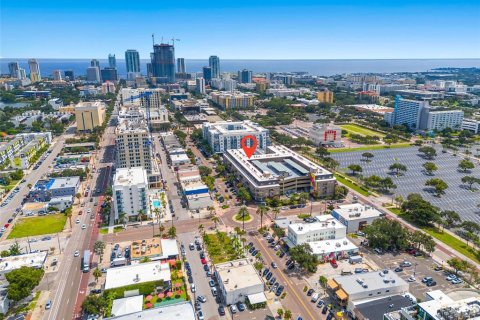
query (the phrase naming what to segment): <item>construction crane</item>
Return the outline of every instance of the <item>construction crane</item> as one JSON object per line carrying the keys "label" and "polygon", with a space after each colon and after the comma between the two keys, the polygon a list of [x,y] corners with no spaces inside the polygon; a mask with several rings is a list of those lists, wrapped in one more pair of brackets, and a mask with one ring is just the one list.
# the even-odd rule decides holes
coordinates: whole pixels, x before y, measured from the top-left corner
{"label": "construction crane", "polygon": [[180,41],[180,39],[173,38],[169,40],[172,40],[172,43],[173,47],[175,47],[175,41],[178,41],[176,42]]}

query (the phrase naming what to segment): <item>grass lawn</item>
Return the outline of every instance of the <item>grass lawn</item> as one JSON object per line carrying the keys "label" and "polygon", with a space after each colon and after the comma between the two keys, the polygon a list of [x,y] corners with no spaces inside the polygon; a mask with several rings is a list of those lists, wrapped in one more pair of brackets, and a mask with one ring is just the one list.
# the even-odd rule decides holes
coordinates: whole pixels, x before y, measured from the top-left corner
{"label": "grass lawn", "polygon": [[358,147],[350,148],[330,148],[327,150],[331,153],[349,152],[360,151],[379,150],[383,149],[404,148],[409,147],[412,145],[409,143],[396,143],[398,144],[393,144],[389,147],[386,145],[374,145]]}
{"label": "grass lawn", "polygon": [[217,232],[213,234],[205,234],[204,238],[204,242],[208,253],[210,257],[214,264],[220,263],[237,259],[240,257],[237,251],[233,246],[233,241],[226,233],[222,232]]}
{"label": "grass lawn", "polygon": [[348,131],[353,133],[358,134],[365,136],[376,136],[382,138],[386,135],[384,134],[367,128],[356,124],[346,124],[344,125],[340,125],[341,128]]}
{"label": "grass lawn", "polygon": [[44,216],[19,219],[15,224],[12,230],[8,236],[8,239],[17,238],[22,238],[28,236],[34,236],[54,233],[61,232],[63,229],[68,218],[63,214],[53,214]]}
{"label": "grass lawn", "polygon": [[[448,233],[442,231],[437,228],[431,227],[422,227],[421,229],[433,237],[449,246],[450,247],[480,264],[480,259],[475,254],[473,248],[469,247],[465,242],[453,236]],[[401,214],[400,208],[387,208],[388,210],[397,215]]]}
{"label": "grass lawn", "polygon": [[334,175],[338,182],[342,183],[342,184],[351,189],[365,196],[368,196],[370,193],[366,190],[362,188],[361,187],[360,185],[353,181],[345,178],[345,177],[339,174],[335,173],[334,174]]}

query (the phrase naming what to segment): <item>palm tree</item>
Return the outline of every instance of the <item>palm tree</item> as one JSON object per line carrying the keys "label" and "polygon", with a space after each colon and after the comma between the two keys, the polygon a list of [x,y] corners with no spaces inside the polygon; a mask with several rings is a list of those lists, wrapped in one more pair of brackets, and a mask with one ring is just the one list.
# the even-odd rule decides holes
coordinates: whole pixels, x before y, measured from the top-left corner
{"label": "palm tree", "polygon": [[203,224],[200,224],[198,227],[199,232],[202,236],[204,232],[204,228]]}
{"label": "palm tree", "polygon": [[245,205],[241,207],[238,213],[238,214],[242,219],[242,230],[244,230],[245,218],[249,213],[246,206]]}
{"label": "palm tree", "polygon": [[100,268],[99,270],[98,267],[93,270],[93,275],[95,279],[95,282],[98,282],[98,277],[99,279],[102,275],[101,270],[100,272]]}
{"label": "palm tree", "polygon": [[263,216],[268,213],[269,209],[268,207],[263,205],[259,205],[256,212],[259,216],[260,214],[261,224],[261,228],[263,228]]}
{"label": "palm tree", "polygon": [[277,217],[280,212],[280,208],[278,207],[274,207],[272,210],[274,214],[275,218],[276,220],[277,218]]}
{"label": "palm tree", "polygon": [[172,239],[176,237],[176,229],[173,225],[170,229],[169,227],[168,234],[171,239]]}
{"label": "palm tree", "polygon": [[285,310],[284,314],[284,318],[288,320],[291,319],[292,315],[292,312],[289,310]]}
{"label": "palm tree", "polygon": [[126,217],[126,213],[125,212],[121,212],[119,215],[119,222],[122,223],[122,224],[125,228]]}
{"label": "palm tree", "polygon": [[143,212],[143,210],[139,210],[137,216],[137,220],[141,222],[142,222]]}
{"label": "palm tree", "polygon": [[214,216],[210,219],[214,222],[215,226],[215,229],[217,229],[217,223],[219,220],[220,219],[216,216]]}
{"label": "palm tree", "polygon": [[161,239],[163,237],[163,233],[165,230],[165,228],[161,222],[159,224],[159,230]]}

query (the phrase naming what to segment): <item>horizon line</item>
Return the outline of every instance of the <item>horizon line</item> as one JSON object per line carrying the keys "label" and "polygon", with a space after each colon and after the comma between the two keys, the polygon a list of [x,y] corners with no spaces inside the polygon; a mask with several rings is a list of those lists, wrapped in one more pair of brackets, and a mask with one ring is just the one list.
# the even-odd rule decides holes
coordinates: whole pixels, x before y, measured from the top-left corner
{"label": "horizon line", "polygon": [[[480,57],[470,58],[224,58],[218,57],[222,60],[250,61],[308,61],[331,60],[393,60],[480,60]],[[94,57],[86,58],[73,58],[51,57],[47,58],[37,57],[0,57],[0,59],[4,60],[11,59],[9,60],[20,59],[37,59],[60,60],[60,59],[67,60],[92,60],[90,59],[107,60],[108,62],[108,58],[98,58]],[[176,57],[179,58],[183,58],[189,60],[208,60],[208,58],[196,58]],[[124,58],[117,58],[116,60],[124,61]],[[140,58],[140,60],[151,60],[148,58]]]}

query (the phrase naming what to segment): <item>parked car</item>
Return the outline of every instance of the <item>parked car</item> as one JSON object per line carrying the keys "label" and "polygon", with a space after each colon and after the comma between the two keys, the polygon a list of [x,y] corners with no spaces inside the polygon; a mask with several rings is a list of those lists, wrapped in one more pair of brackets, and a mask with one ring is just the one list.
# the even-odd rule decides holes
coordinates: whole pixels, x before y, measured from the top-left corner
{"label": "parked car", "polygon": [[458,279],[454,279],[450,282],[453,284],[461,284],[463,281],[462,280],[457,278]]}
{"label": "parked car", "polygon": [[314,292],[314,289],[309,289],[307,292],[307,296],[311,296]]}
{"label": "parked car", "polygon": [[210,280],[209,282],[209,286],[211,287],[215,287],[215,281],[214,280]]}
{"label": "parked car", "polygon": [[223,306],[219,306],[218,309],[219,314],[220,316],[224,316],[225,314],[225,310]]}
{"label": "parked car", "polygon": [[230,310],[232,314],[236,314],[237,312],[237,308],[233,303],[230,307]]}
{"label": "parked car", "polygon": [[427,287],[431,287],[437,285],[436,281],[432,280],[433,281],[430,281],[426,283]]}
{"label": "parked car", "polygon": [[49,298],[49,301],[48,299],[45,305],[45,308],[46,310],[51,309],[52,302]]}
{"label": "parked car", "polygon": [[274,262],[272,262],[271,265],[273,269],[276,269],[277,268],[277,264]]}
{"label": "parked car", "polygon": [[399,267],[398,267],[393,270],[396,272],[402,272],[403,270],[403,268]]}
{"label": "parked car", "polygon": [[241,312],[245,311],[246,307],[245,306],[242,302],[238,302],[237,307],[240,312]]}

